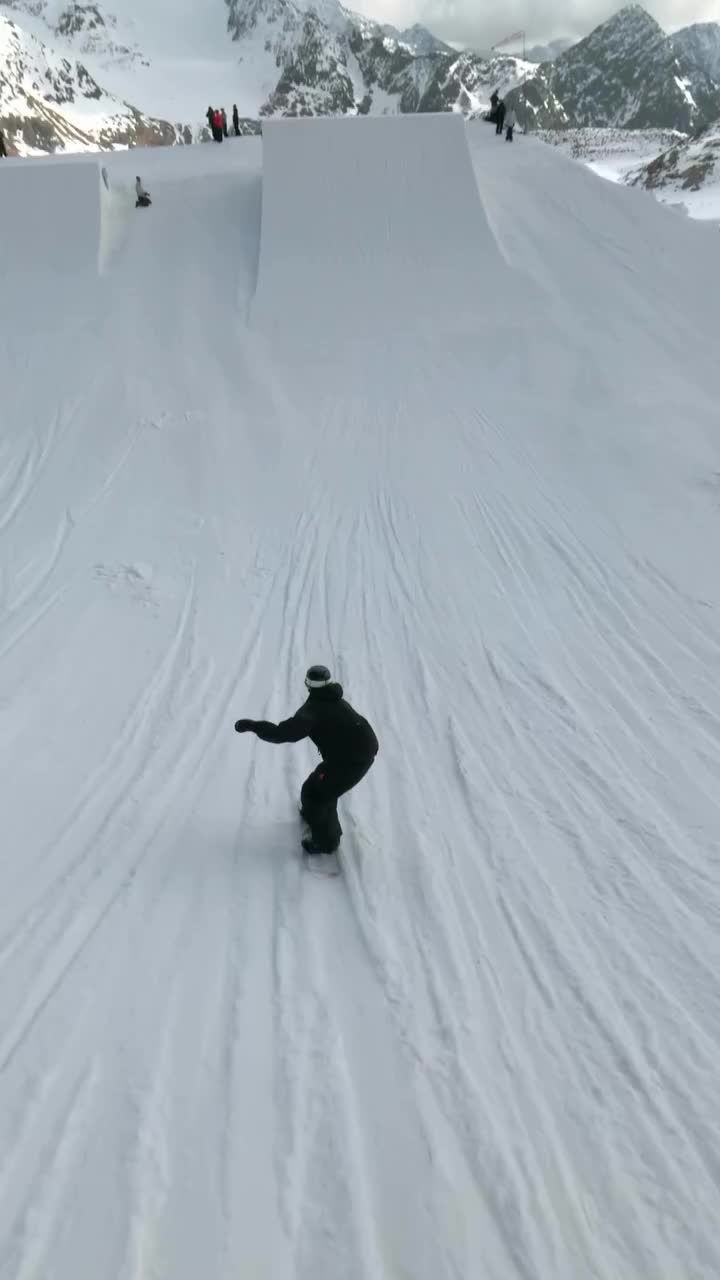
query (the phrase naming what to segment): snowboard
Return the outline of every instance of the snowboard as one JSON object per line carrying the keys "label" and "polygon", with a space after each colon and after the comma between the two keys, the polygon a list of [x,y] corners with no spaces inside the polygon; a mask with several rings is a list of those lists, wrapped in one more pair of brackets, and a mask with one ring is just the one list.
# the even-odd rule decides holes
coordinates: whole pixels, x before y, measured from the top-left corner
{"label": "snowboard", "polygon": [[[310,853],[301,846],[302,850],[303,863],[308,871],[318,876],[329,877],[339,876],[341,870],[339,860],[336,852],[330,853]],[[311,834],[310,827],[301,819],[301,840]]]}

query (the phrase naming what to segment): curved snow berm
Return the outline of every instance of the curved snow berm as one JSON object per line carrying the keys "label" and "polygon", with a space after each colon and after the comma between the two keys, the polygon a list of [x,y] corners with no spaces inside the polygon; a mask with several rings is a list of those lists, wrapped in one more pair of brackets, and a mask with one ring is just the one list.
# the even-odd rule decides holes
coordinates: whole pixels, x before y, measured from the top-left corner
{"label": "curved snow berm", "polygon": [[32,335],[48,317],[48,312],[62,314],[71,293],[86,294],[89,280],[97,276],[101,237],[101,168],[95,160],[57,163],[44,159],[40,161],[14,160],[4,162],[0,192],[0,297],[4,308],[11,297],[15,328]]}
{"label": "curved snow berm", "polygon": [[325,342],[354,333],[374,334],[441,327],[476,325],[478,296],[492,287],[499,268],[499,256],[479,202],[462,116],[447,113],[427,116],[361,117],[272,121],[263,126],[263,190],[261,247],[258,286],[251,318],[259,328],[316,335]]}
{"label": "curved snow berm", "polygon": [[47,167],[50,161],[12,160],[3,165],[0,205],[0,238],[3,248],[0,258],[0,275],[11,274],[44,279],[46,293],[50,292],[52,280],[58,277],[82,276],[97,267],[97,255],[100,232],[100,199],[101,167],[95,160],[54,163],[50,174]]}

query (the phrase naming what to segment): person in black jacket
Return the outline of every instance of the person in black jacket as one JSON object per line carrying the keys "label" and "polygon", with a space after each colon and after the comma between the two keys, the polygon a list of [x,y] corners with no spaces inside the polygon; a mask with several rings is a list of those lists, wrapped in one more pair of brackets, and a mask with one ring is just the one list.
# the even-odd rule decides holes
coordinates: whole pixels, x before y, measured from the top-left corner
{"label": "person in black jacket", "polygon": [[235,723],[237,733],[254,732],[261,740],[272,743],[288,743],[310,738],[319,750],[322,760],[303,783],[301,794],[301,816],[308,823],[311,835],[302,839],[303,846],[309,853],[328,853],[337,850],[342,834],[337,812],[337,799],[356,785],[371,768],[378,750],[378,740],[369,722],[344,700],[342,685],[332,681],[328,668],[318,665],[309,668],[304,681],[310,694],[302,707],[291,717],[279,723],[241,719]]}
{"label": "person in black jacket", "polygon": [[7,158],[7,152],[5,140],[2,130],[0,130],[0,158]]}
{"label": "person in black jacket", "polygon": [[233,104],[232,117],[234,133],[236,137],[240,136],[239,114],[237,105]]}

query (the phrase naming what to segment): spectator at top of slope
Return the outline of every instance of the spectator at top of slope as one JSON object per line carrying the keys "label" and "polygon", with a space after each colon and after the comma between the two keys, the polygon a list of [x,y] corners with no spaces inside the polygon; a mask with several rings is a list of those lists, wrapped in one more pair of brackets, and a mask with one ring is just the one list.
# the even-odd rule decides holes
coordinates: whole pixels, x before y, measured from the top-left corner
{"label": "spectator at top of slope", "polygon": [[223,136],[228,138],[228,127],[226,111],[224,107],[221,110],[222,128]]}
{"label": "spectator at top of slope", "polygon": [[496,134],[501,135],[503,131],[506,109],[504,100],[500,99],[497,109],[496,118]]}
{"label": "spectator at top of slope", "polygon": [[512,142],[513,140],[514,129],[517,122],[517,116],[514,108],[511,105],[507,110],[505,117],[506,137],[506,141]]}
{"label": "spectator at top of slope", "polygon": [[0,158],[7,158],[7,148],[3,132],[0,128]]}
{"label": "spectator at top of slope", "polygon": [[239,114],[238,109],[236,104],[233,104],[232,117],[233,125],[235,136],[240,136],[239,118]]}
{"label": "spectator at top of slope", "polygon": [[213,123],[213,137],[216,142],[222,142],[223,138],[223,125],[222,114],[219,108],[214,112]]}

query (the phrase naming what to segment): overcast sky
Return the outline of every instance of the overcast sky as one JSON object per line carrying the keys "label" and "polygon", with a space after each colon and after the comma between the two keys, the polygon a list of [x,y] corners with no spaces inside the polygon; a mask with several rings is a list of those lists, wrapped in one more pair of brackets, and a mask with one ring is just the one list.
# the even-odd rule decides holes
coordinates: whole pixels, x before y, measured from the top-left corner
{"label": "overcast sky", "polygon": [[[556,36],[583,36],[623,5],[621,0],[487,0],[346,0],[348,7],[364,13],[378,21],[389,22],[402,28],[418,21],[429,27],[435,34],[449,42],[471,46],[488,47],[519,28],[526,27],[529,44]],[[720,4],[717,0],[654,0],[644,6],[668,30],[699,21],[720,21]]]}

